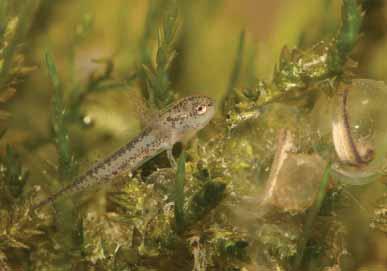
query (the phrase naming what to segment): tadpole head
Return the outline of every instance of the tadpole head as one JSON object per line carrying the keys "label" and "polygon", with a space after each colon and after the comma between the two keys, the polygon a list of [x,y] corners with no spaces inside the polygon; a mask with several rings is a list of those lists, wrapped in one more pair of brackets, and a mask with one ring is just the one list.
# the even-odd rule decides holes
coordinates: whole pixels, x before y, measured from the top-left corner
{"label": "tadpole head", "polygon": [[178,101],[169,108],[166,112],[166,120],[170,123],[173,128],[180,130],[199,130],[205,127],[210,121],[213,117],[215,113],[216,109],[216,102],[212,98],[205,96],[200,95],[196,96],[189,96]]}

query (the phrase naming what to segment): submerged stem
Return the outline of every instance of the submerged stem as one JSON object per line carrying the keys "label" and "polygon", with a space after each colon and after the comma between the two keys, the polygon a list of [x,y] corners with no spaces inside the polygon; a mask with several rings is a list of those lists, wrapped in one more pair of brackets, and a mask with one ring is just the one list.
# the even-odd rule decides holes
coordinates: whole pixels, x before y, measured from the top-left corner
{"label": "submerged stem", "polygon": [[299,252],[295,260],[294,266],[294,270],[299,270],[301,264],[303,259],[305,248],[310,237],[313,227],[314,222],[321,208],[324,199],[326,194],[326,190],[329,180],[332,162],[330,160],[326,166],[324,172],[322,180],[320,184],[320,188],[314,205],[308,215],[304,229],[305,235],[300,238],[299,246]]}
{"label": "submerged stem", "polygon": [[223,113],[225,114],[227,111],[227,101],[231,96],[231,95],[235,88],[240,76],[240,72],[242,64],[243,58],[243,53],[245,45],[245,32],[243,29],[240,34],[239,38],[239,42],[235,60],[234,63],[233,69],[231,73],[229,83],[228,85],[226,94],[225,99],[223,102]]}

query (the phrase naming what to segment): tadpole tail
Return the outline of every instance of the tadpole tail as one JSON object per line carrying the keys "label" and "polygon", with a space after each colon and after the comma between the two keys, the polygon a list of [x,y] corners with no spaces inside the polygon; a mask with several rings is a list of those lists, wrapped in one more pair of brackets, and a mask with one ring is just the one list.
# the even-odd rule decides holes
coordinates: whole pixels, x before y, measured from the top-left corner
{"label": "tadpole tail", "polygon": [[76,183],[73,183],[63,188],[62,189],[36,204],[32,205],[31,210],[36,210],[41,208],[56,201],[56,200],[62,196],[64,196],[68,192],[74,190]]}
{"label": "tadpole tail", "polygon": [[39,202],[31,207],[32,211],[38,209],[56,201],[58,198],[68,194],[72,194],[83,190],[94,185],[102,184],[106,181],[111,179],[128,170],[133,171],[148,160],[156,155],[165,149],[164,145],[165,137],[159,134],[158,130],[150,127],[143,130],[143,132],[129,142],[129,143],[122,147],[106,158],[98,162],[87,170],[84,174],[77,177],[73,183],[66,186],[57,192],[40,202]]}

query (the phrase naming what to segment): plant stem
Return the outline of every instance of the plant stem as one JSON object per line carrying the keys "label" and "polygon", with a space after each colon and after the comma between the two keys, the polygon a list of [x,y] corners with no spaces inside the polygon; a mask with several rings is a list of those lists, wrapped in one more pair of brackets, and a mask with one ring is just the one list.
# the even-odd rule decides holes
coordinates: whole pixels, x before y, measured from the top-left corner
{"label": "plant stem", "polygon": [[66,111],[63,99],[62,87],[52,55],[47,49],[44,56],[48,71],[49,75],[51,81],[53,86],[52,109],[52,125],[56,146],[58,152],[59,160],[58,170],[61,181],[70,179],[73,174],[73,159],[71,154],[68,130],[65,124],[66,115]]}
{"label": "plant stem", "polygon": [[226,93],[225,99],[223,103],[223,113],[226,113],[227,103],[227,99],[230,98],[238,81],[240,76],[240,72],[242,64],[243,58],[243,53],[245,45],[245,32],[243,29],[240,34],[236,57],[235,59],[233,68],[231,73],[229,82]]}
{"label": "plant stem", "polygon": [[349,55],[356,44],[359,37],[361,25],[362,25],[363,14],[361,9],[356,0],[342,0],[342,11],[341,9],[342,24],[340,29],[336,37],[335,44],[331,49],[329,53],[329,57],[328,66],[330,71],[334,74],[338,74],[343,71],[343,67]]}
{"label": "plant stem", "polygon": [[299,244],[299,252],[295,259],[294,266],[294,270],[299,270],[301,264],[303,259],[304,251],[311,234],[314,222],[321,208],[324,199],[326,194],[326,189],[329,182],[330,172],[332,163],[333,162],[329,161],[326,166],[324,172],[322,180],[320,184],[320,188],[314,205],[308,215],[305,226],[304,234],[303,238],[301,237]]}

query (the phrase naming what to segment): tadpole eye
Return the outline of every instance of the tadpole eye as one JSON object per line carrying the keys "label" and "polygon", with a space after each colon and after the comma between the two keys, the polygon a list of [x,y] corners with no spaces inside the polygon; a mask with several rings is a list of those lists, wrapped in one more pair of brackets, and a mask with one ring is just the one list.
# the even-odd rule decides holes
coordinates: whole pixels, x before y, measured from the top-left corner
{"label": "tadpole eye", "polygon": [[198,105],[196,109],[197,113],[197,114],[201,115],[205,113],[207,110],[207,106],[203,105],[199,105],[199,107]]}

